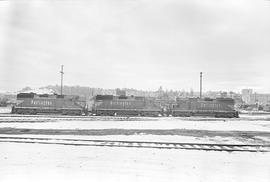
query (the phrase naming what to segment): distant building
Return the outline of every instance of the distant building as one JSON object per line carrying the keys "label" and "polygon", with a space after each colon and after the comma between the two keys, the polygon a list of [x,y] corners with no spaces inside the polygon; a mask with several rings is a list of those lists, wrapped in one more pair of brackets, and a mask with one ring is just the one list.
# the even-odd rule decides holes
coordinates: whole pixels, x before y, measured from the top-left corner
{"label": "distant building", "polygon": [[242,99],[244,102],[244,103],[248,104],[252,104],[251,101],[251,99],[253,91],[252,89],[242,89],[241,94],[242,92]]}
{"label": "distant building", "polygon": [[251,98],[250,102],[251,104],[266,105],[270,103],[270,94],[261,94],[255,93],[251,95]]}
{"label": "distant building", "polygon": [[158,97],[160,98],[164,97],[164,92],[162,86],[160,86],[158,90]]}
{"label": "distant building", "polygon": [[250,95],[254,92],[253,91],[252,89],[242,89],[241,93],[243,94],[241,95]]}
{"label": "distant building", "polygon": [[265,105],[270,103],[270,94],[260,94],[255,92],[254,94],[252,89],[243,89],[242,92],[242,99],[245,104],[248,104],[253,105],[251,104]]}
{"label": "distant building", "polygon": [[116,90],[116,95],[121,96],[126,96],[126,91],[124,90],[122,90],[118,88]]}

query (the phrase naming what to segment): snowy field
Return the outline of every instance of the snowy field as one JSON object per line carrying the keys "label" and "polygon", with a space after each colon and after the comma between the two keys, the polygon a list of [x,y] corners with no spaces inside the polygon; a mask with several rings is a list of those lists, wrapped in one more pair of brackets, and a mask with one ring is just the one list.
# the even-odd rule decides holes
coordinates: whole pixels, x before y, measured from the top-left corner
{"label": "snowy field", "polygon": [[267,121],[264,116],[263,120],[259,118],[255,120],[245,120],[243,117],[241,120],[229,119],[223,119],[225,120],[217,119],[206,119],[204,118],[200,120],[197,118],[188,118],[188,120],[180,118],[159,118],[154,121],[144,120],[142,117],[140,121],[97,121],[89,120],[91,121],[83,120],[84,121],[74,119],[70,120],[49,120],[44,123],[44,119],[40,122],[33,122],[34,118],[33,118],[28,122],[24,120],[23,122],[16,121],[12,122],[7,120],[5,123],[5,118],[1,118],[0,128],[6,127],[19,128],[44,129],[113,129],[111,128],[118,129],[198,129],[202,130],[235,131],[270,131],[270,121]]}
{"label": "snowy field", "polygon": [[[0,142],[0,182],[16,182],[57,181],[71,182],[75,181],[122,182],[130,181],[143,182],[153,181],[158,182],[168,181],[211,182],[219,181],[224,182],[268,182],[270,178],[270,152],[265,153],[253,152],[229,152],[163,149],[130,148],[77,146],[66,146],[53,144],[5,143]],[[100,140],[151,141],[169,142],[241,144],[270,143],[270,116],[266,115],[255,116],[246,115],[238,119],[194,118],[130,118],[113,121],[109,118],[103,118],[97,117],[97,121],[92,117],[80,119],[80,117],[69,118],[62,117],[58,120],[56,116],[7,117],[0,117],[0,137],[27,137],[38,138]],[[147,130],[157,132],[161,131],[180,130],[178,134],[148,134],[141,132]],[[79,133],[87,130],[92,131],[105,132],[105,134],[91,135]],[[134,130],[136,133],[124,134]],[[112,135],[106,131],[117,132]],[[45,134],[34,132],[45,131]],[[189,134],[189,130],[195,133]],[[57,131],[62,133],[55,135]],[[237,132],[242,133],[237,136]],[[264,133],[260,135],[256,133]]]}
{"label": "snowy field", "polygon": [[0,113],[11,113],[11,107],[0,107]]}
{"label": "snowy field", "polygon": [[40,115],[36,116],[16,116],[2,115],[0,118],[0,136],[16,134],[20,134],[32,136],[41,136],[43,135],[57,137],[77,137],[94,139],[145,141],[179,142],[217,143],[246,144],[270,144],[270,115],[244,115],[240,118],[205,118],[201,117],[179,118],[168,117],[154,118],[146,118],[142,117],[126,118],[124,117],[120,118],[108,117],[93,117],[45,116]]}
{"label": "snowy field", "polygon": [[181,181],[198,182],[269,182],[270,176],[270,153],[216,152],[193,151],[179,150],[141,149],[127,148],[93,147],[80,147],[52,145],[18,144],[0,143],[1,152],[0,157],[0,182],[34,182],[38,181],[43,182],[53,181],[68,182],[78,181],[119,182],[125,182],[129,181],[144,182],[154,181],[157,182],[177,182]]}

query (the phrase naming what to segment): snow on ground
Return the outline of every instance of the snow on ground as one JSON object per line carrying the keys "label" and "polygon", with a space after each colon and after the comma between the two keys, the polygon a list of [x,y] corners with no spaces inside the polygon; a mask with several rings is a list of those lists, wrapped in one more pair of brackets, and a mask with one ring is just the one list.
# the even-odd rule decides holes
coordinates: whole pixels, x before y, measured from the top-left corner
{"label": "snow on ground", "polygon": [[0,107],[0,113],[11,113],[11,107]]}
{"label": "snow on ground", "polygon": [[174,118],[170,117],[154,118],[145,118],[141,117],[133,118],[115,118],[116,120],[112,120],[111,121],[112,117],[71,117],[64,116],[59,118],[56,116],[42,116],[22,117],[18,116],[12,117],[4,116],[6,117],[0,117],[0,127],[28,128],[33,129],[109,129],[113,128],[130,129],[195,129],[206,130],[245,131],[270,131],[270,115],[244,115],[240,118],[235,119],[207,118],[198,117],[184,118]]}
{"label": "snow on ground", "polygon": [[238,119],[237,117],[237,120],[261,120],[259,119],[263,120],[267,120],[267,118],[269,122],[270,120],[270,114],[240,114]]}
{"label": "snow on ground", "polygon": [[258,139],[262,141],[269,142],[270,142],[270,138],[265,136],[256,136],[252,138],[257,139]]}
{"label": "snow on ground", "polygon": [[[13,182],[60,181],[71,182],[75,181],[122,182],[130,181],[143,182],[153,181],[158,182],[168,181],[173,182],[185,181],[194,182],[224,182],[268,182],[270,178],[270,153],[233,152],[199,151],[167,149],[120,148],[114,147],[65,146],[50,144],[32,144],[0,143],[0,182]],[[246,119],[225,119],[225,123],[222,119],[174,118],[160,118],[155,121],[96,121],[62,120],[58,121],[52,120],[48,120],[48,122],[0,122],[0,128],[6,127],[40,129],[108,129],[112,128],[123,129],[185,129],[245,131],[270,131],[270,122],[265,120],[265,116],[256,120],[252,117]],[[0,137],[62,138],[90,140],[119,140],[142,141],[180,142],[217,143],[240,144],[243,142],[231,137],[201,137],[172,135],[117,135],[95,136],[53,135],[5,135],[1,134]],[[259,139],[269,141],[269,138],[262,136],[255,136]]]}
{"label": "snow on ground", "polygon": [[206,130],[229,131],[265,131],[270,132],[270,122],[268,121],[207,121],[191,121],[193,120],[186,121],[182,120],[162,119],[164,120],[152,121],[75,121],[77,120],[71,121],[43,122],[34,122],[36,123],[28,122],[0,122],[0,128],[8,127],[17,128],[42,129],[113,129],[111,128],[118,129],[193,129]]}
{"label": "snow on ground", "polygon": [[84,147],[52,145],[20,144],[8,143],[0,143],[1,152],[0,155],[0,182],[34,182],[38,181],[42,182],[55,181],[75,182],[80,181],[103,182],[107,181],[114,182],[128,182],[126,181],[147,182],[151,181],[158,182],[177,182],[181,181],[198,182],[259,182],[269,182],[270,176],[270,153],[234,152],[230,153],[226,152],[213,152],[181,150],[122,148],[100,147]]}

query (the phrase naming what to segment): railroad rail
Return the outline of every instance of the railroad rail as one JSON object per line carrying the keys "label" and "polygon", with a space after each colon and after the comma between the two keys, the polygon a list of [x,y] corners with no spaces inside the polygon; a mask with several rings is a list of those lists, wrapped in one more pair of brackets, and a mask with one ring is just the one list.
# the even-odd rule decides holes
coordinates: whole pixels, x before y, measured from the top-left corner
{"label": "railroad rail", "polygon": [[[9,114],[2,114],[4,113],[0,114],[0,122],[32,122],[34,121],[39,122],[60,121],[67,121],[71,120],[82,121],[100,121],[98,120],[107,121],[142,121],[140,120],[147,121],[155,121],[164,119],[169,120],[182,120],[203,121],[225,121],[223,120],[227,118],[221,118],[201,117],[197,117],[199,116],[187,118],[180,117],[149,117],[129,116],[76,116],[56,115],[29,115]],[[230,120],[236,120],[239,118],[230,118]]]}
{"label": "railroad rail", "polygon": [[140,120],[149,121],[153,121],[158,120],[158,118],[140,117],[111,116],[72,116],[52,115],[16,115],[0,114],[0,122],[40,122],[59,121],[72,121],[76,120],[77,121],[128,121],[135,121]]}
{"label": "railroad rail", "polygon": [[234,144],[219,144],[197,143],[184,143],[166,142],[132,141],[105,140],[96,140],[76,139],[72,139],[50,138],[45,138],[23,137],[0,137],[0,142],[15,143],[21,143],[44,144],[68,145],[77,146],[89,146],[112,147],[122,147],[145,148],[168,149],[175,149],[194,150],[213,151],[217,151],[236,152],[234,151],[243,152],[270,152],[270,145],[256,145]]}
{"label": "railroad rail", "polygon": [[36,120],[37,122],[52,121],[62,121],[62,120],[66,121],[70,120],[87,121],[95,121],[99,120],[108,121],[127,121],[125,120],[136,121],[140,120],[149,121],[154,121],[163,119],[170,120],[181,120],[190,121],[188,120],[197,121],[221,121],[230,120],[237,121],[241,120],[254,121],[254,119],[259,120],[269,120],[269,118],[260,118],[262,117],[253,118],[242,116],[239,118],[218,118],[198,116],[186,117],[151,117],[129,116],[79,116],[75,116],[51,114],[44,114],[30,115],[16,114],[4,113],[0,113],[0,122],[11,121],[23,121],[27,122],[29,120]]}

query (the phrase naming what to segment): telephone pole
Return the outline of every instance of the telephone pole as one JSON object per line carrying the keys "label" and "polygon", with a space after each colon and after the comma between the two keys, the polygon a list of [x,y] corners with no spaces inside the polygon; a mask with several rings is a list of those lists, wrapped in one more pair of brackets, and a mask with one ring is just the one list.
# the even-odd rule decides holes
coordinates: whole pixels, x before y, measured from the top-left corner
{"label": "telephone pole", "polygon": [[200,98],[202,98],[202,72],[200,72]]}
{"label": "telephone pole", "polygon": [[64,65],[61,65],[61,72],[60,70],[61,78],[61,97],[63,94],[63,73],[64,75],[63,69]]}

